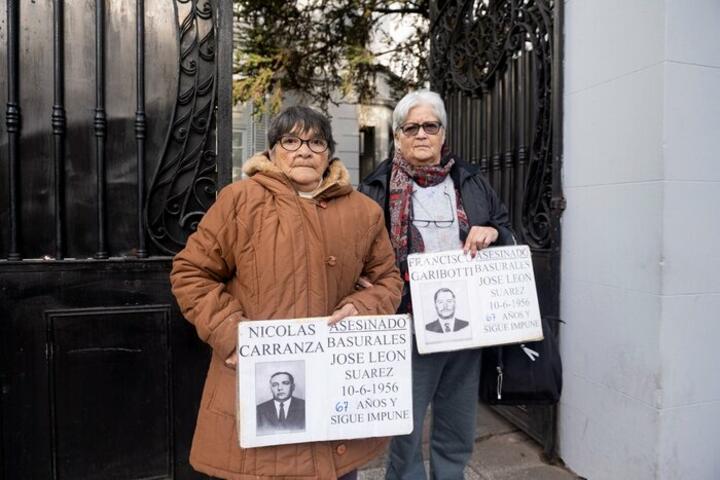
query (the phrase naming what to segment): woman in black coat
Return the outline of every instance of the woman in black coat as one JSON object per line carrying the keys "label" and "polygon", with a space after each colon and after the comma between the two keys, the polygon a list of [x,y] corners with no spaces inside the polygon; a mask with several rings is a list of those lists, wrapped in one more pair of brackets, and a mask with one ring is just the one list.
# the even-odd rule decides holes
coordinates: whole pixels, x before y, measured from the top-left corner
{"label": "woman in black coat", "polygon": [[[394,156],[380,164],[375,171],[362,181],[359,190],[373,199],[384,209],[387,228],[405,284],[399,313],[413,313],[407,271],[407,256],[411,253],[428,253],[462,248],[473,256],[483,247],[514,244],[506,209],[488,182],[476,169],[453,154],[443,154],[447,116],[443,102],[438,94],[428,91],[416,91],[408,94],[398,103],[393,113],[395,148]],[[472,349],[419,355],[415,344],[413,350],[413,401],[414,429],[411,434],[394,438],[391,444],[386,479],[410,479],[427,478],[422,459],[421,446],[424,419],[428,406],[432,405],[433,417],[430,444],[430,479],[463,479],[463,471],[472,452],[480,370],[480,349]]]}

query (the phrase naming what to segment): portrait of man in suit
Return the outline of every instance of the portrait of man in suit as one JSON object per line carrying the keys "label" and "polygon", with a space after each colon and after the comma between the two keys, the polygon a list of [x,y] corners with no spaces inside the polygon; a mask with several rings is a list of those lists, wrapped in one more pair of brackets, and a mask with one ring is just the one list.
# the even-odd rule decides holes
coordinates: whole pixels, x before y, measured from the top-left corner
{"label": "portrait of man in suit", "polygon": [[283,371],[272,373],[269,382],[270,388],[273,398],[257,405],[256,410],[256,425],[258,434],[265,434],[301,431],[305,430],[305,403],[304,399],[294,396],[295,380],[291,373]]}
{"label": "portrait of man in suit", "polygon": [[[440,288],[435,292],[434,299],[435,309],[437,313],[437,319],[431,322],[426,324],[426,331],[441,334],[450,334],[463,331],[469,335],[462,335],[462,338],[469,338],[470,331],[467,329],[469,322],[456,317],[456,298],[454,292],[448,288]],[[447,335],[455,337],[457,335]]]}

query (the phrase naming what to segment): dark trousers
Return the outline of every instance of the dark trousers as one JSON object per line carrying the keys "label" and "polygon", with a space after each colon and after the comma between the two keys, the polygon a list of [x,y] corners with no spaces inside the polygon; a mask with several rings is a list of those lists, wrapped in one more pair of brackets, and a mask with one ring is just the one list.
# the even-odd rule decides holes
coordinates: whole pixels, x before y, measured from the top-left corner
{"label": "dark trousers", "polygon": [[481,350],[477,349],[419,355],[413,344],[412,370],[413,390],[413,432],[408,435],[394,437],[391,443],[386,475],[386,480],[414,480],[427,478],[423,462],[421,447],[424,421],[428,406],[432,404],[432,416],[430,434],[430,479],[435,480],[463,480],[465,467],[473,451],[478,395]]}

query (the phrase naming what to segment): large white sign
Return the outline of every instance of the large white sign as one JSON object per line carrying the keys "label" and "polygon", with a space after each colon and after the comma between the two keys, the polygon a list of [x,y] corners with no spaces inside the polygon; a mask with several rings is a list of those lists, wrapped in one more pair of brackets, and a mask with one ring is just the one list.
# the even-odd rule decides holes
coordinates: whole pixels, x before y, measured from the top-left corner
{"label": "large white sign", "polygon": [[304,442],[400,435],[412,432],[411,337],[410,319],[405,315],[348,317],[333,326],[327,326],[327,318],[241,322],[238,328],[238,417],[239,444],[244,448]]}
{"label": "large white sign", "polygon": [[460,250],[426,254],[412,254],[408,256],[408,265],[413,309],[414,325],[419,353],[425,353],[540,340],[543,336],[530,249],[525,245],[482,249],[474,258]]}

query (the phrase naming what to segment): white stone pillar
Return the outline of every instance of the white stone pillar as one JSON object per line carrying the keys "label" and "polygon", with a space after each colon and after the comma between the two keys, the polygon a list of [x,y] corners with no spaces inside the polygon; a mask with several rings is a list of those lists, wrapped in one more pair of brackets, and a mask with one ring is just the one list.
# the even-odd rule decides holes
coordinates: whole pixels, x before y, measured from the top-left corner
{"label": "white stone pillar", "polygon": [[720,356],[715,346],[720,336],[720,58],[720,0],[569,0],[565,1],[564,184],[567,207],[563,220],[561,314],[564,321],[561,343],[565,369],[565,387],[559,415],[560,456],[579,474],[594,479],[720,479],[720,461],[717,454],[720,431]]}

